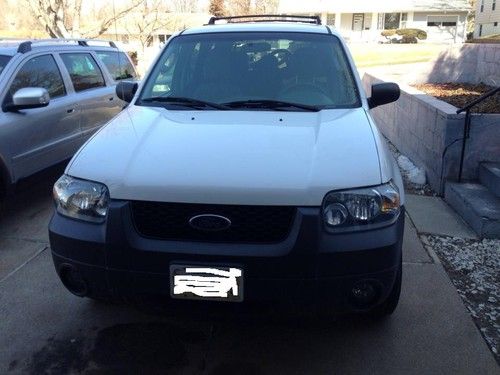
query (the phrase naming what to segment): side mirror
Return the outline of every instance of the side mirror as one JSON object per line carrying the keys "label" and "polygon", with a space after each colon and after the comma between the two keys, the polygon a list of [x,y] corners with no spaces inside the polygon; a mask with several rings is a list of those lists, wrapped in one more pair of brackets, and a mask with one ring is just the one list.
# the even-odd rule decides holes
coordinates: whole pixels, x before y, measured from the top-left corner
{"label": "side mirror", "polygon": [[45,88],[31,87],[25,87],[27,88],[22,88],[15,92],[12,98],[12,102],[5,105],[4,109],[8,111],[12,111],[26,109],[45,107],[49,104],[50,100],[50,96],[48,92]]}
{"label": "side mirror", "polygon": [[119,98],[124,101],[128,103],[130,103],[132,100],[136,92],[138,87],[138,83],[136,82],[126,81],[122,81],[117,84],[116,89],[116,93],[118,97]]}
{"label": "side mirror", "polygon": [[370,109],[374,108],[378,106],[390,103],[396,101],[400,96],[400,90],[399,86],[395,83],[385,82],[387,83],[380,83],[372,85],[371,90],[371,96],[368,100],[368,104]]}

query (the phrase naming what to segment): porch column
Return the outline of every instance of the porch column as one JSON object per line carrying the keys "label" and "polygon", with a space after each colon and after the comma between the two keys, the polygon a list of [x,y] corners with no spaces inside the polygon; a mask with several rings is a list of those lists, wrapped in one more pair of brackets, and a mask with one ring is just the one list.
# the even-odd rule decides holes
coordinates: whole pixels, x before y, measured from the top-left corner
{"label": "porch column", "polygon": [[320,18],[321,18],[321,22],[323,25],[327,25],[327,14],[326,12],[322,12]]}
{"label": "porch column", "polygon": [[371,40],[373,41],[377,40],[378,34],[377,26],[378,28],[378,13],[374,12],[372,15],[370,28]]}
{"label": "porch column", "polygon": [[335,28],[340,31],[341,29],[341,17],[342,13],[336,12],[335,15]]}

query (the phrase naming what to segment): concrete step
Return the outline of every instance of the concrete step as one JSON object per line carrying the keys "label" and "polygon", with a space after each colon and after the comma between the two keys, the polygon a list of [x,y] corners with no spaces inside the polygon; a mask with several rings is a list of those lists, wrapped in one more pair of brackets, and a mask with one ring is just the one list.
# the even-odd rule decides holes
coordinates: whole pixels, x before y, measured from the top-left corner
{"label": "concrete step", "polygon": [[500,197],[500,163],[489,162],[485,162],[480,164],[479,173],[479,177],[480,183],[486,187],[494,194],[498,197]]}
{"label": "concrete step", "polygon": [[481,238],[500,238],[500,199],[496,196],[483,185],[476,183],[461,183],[447,182],[445,188],[445,199],[448,204],[459,213],[462,217],[473,229]]}

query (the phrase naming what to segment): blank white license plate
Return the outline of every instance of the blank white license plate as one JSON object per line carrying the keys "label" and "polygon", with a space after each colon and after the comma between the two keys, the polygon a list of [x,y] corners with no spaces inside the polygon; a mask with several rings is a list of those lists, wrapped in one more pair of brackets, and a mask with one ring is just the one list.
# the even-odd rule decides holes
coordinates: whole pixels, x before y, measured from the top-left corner
{"label": "blank white license plate", "polygon": [[170,264],[170,295],[174,298],[185,299],[212,300],[238,302],[243,301],[243,271],[241,268],[218,266],[188,265]]}

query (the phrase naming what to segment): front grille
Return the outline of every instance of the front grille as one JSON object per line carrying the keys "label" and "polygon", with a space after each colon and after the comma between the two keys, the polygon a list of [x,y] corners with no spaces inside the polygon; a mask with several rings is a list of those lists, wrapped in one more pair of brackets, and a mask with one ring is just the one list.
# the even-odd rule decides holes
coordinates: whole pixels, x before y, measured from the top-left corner
{"label": "front grille", "polygon": [[[227,205],[193,204],[132,201],[131,206],[133,221],[137,231],[142,236],[156,239],[213,242],[246,243],[274,243],[282,241],[288,236],[297,208],[286,206],[261,206]],[[220,215],[229,219],[232,223],[229,228],[219,231],[206,231],[193,228],[188,221],[195,216],[205,214]]]}

